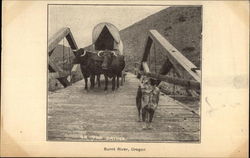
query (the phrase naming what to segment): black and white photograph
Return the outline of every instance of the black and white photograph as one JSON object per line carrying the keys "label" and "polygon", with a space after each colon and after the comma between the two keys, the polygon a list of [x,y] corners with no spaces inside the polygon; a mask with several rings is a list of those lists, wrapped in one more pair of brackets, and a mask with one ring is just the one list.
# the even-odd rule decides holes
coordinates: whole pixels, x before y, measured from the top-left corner
{"label": "black and white photograph", "polygon": [[47,47],[48,60],[47,75],[47,121],[46,125],[47,141],[90,142],[124,142],[189,143],[201,143],[201,102],[202,40],[202,5],[196,5],[114,5],[104,4],[100,5],[64,4],[48,4],[47,9],[47,37],[48,42]]}
{"label": "black and white photograph", "polygon": [[189,157],[214,158],[221,157],[244,158],[249,156],[248,148],[249,118],[249,10],[249,1],[245,0],[236,1],[232,0],[209,1],[205,0],[185,1],[162,0],[152,1],[145,0],[135,1],[130,0],[92,1],[79,0],[71,1],[54,0],[50,1],[40,0],[3,0],[2,24],[1,89],[0,157]]}

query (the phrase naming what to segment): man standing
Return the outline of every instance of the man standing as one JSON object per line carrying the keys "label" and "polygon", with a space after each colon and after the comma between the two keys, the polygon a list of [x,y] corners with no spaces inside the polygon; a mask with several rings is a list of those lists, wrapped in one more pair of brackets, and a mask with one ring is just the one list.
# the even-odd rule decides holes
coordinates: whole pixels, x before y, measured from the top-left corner
{"label": "man standing", "polygon": [[160,90],[159,89],[156,85],[156,81],[152,79],[150,79],[144,76],[141,76],[140,80],[140,84],[138,89],[136,101],[137,101],[137,106],[139,114],[139,120],[140,118],[140,108],[142,111],[141,110],[142,116],[142,120],[145,124],[143,125],[143,129],[152,129],[152,125],[151,124],[153,119],[154,113],[158,105],[159,99]]}

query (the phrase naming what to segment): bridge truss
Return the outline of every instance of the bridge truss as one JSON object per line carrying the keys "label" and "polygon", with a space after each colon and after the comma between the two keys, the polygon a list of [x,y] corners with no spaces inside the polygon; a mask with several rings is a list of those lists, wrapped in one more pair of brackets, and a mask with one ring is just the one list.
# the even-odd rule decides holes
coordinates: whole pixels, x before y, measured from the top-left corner
{"label": "bridge truss", "polygon": [[[141,63],[140,73],[155,79],[162,81],[164,81],[186,87],[191,89],[200,90],[201,74],[200,70],[190,61],[184,56],[168,41],[157,31],[155,30],[150,30],[149,33]],[[153,42],[159,46],[160,46],[163,51],[165,56],[167,57],[165,65],[167,65],[167,67],[165,67],[165,72],[161,74],[152,73],[149,68],[147,61],[149,56],[151,47]],[[175,69],[179,77],[184,78],[187,76],[191,76],[192,80],[188,79],[184,79],[176,78],[167,75],[170,71],[171,69]]]}
{"label": "bridge truss", "polygon": [[50,57],[60,41],[66,38],[68,42],[71,49],[74,50],[78,49],[78,47],[69,28],[65,27],[67,28],[63,28],[53,35],[48,41],[48,64],[49,76],[53,78],[55,78],[65,87],[69,86],[71,83],[71,77],[72,79],[71,73],[77,70],[77,65],[74,65],[71,70],[72,71],[65,71],[61,68],[55,63],[50,59]]}

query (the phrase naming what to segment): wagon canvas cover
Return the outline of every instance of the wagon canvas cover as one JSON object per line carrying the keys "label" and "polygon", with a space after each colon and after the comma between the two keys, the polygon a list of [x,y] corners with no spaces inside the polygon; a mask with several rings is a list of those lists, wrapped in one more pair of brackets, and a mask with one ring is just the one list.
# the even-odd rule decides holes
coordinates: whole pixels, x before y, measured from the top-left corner
{"label": "wagon canvas cover", "polygon": [[113,50],[119,50],[120,54],[123,54],[123,44],[120,37],[119,31],[113,24],[104,22],[102,23],[100,23],[94,27],[92,34],[92,39],[94,50],[106,50],[104,49]]}

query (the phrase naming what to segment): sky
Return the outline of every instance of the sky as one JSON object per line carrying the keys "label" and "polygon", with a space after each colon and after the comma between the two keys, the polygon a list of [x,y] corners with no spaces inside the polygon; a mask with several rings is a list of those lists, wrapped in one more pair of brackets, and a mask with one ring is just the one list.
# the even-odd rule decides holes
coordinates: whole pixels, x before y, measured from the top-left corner
{"label": "sky", "polygon": [[167,8],[167,6],[95,6],[73,5],[49,5],[48,29],[48,34],[49,38],[63,27],[69,27],[79,48],[87,46],[92,44],[92,31],[95,25],[101,22],[107,22],[111,23],[116,26],[120,30],[121,30],[147,17],[148,16],[153,14],[163,9]]}

